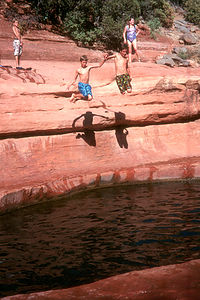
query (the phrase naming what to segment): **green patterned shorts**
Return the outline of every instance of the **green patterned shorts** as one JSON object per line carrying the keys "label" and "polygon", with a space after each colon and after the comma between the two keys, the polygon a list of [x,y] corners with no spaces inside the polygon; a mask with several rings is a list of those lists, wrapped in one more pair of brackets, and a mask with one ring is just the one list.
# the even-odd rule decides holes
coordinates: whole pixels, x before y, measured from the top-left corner
{"label": "green patterned shorts", "polygon": [[131,89],[132,88],[131,86],[131,82],[130,84],[131,80],[129,74],[124,74],[120,75],[117,75],[116,78],[116,82],[121,93],[124,94],[127,89]]}

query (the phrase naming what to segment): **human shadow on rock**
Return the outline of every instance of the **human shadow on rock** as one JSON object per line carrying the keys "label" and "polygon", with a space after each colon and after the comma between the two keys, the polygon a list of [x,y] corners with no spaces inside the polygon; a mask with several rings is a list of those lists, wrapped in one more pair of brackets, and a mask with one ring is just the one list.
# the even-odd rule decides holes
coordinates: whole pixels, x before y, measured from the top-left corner
{"label": "human shadow on rock", "polygon": [[76,128],[75,124],[79,119],[83,118],[83,133],[78,133],[76,137],[76,139],[80,139],[81,138],[90,146],[96,146],[96,142],[95,133],[93,129],[92,130],[93,122],[93,118],[96,116],[101,117],[106,119],[108,118],[102,115],[94,114],[90,111],[87,111],[87,112],[81,115],[74,120],[72,124],[72,128]]}
{"label": "human shadow on rock", "polygon": [[[123,124],[126,118],[126,115],[122,112],[113,112],[115,113],[115,117],[116,125],[115,132],[116,138],[118,143],[121,148],[128,148],[128,144],[127,139],[128,131],[124,125]],[[118,123],[120,125],[117,125]]]}
{"label": "human shadow on rock", "polygon": [[115,132],[116,138],[118,143],[121,148],[128,148],[128,144],[127,139],[128,131],[126,128],[125,123],[126,117],[125,113],[118,111],[120,112],[115,112],[115,111],[107,107],[105,103],[102,100],[101,102],[102,104],[104,109],[106,109],[106,110],[114,113],[115,117],[115,125],[116,123]]}

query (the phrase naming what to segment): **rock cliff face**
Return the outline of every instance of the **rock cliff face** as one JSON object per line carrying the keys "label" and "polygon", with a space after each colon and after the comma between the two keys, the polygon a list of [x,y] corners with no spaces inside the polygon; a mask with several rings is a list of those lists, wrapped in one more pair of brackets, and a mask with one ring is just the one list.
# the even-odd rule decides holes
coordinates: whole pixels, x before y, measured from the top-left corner
{"label": "rock cliff face", "polygon": [[[83,189],[122,183],[138,183],[146,181],[188,179],[200,177],[200,154],[199,145],[200,123],[200,71],[198,67],[170,67],[153,63],[155,57],[166,54],[173,45],[165,42],[144,41],[139,43],[143,59],[142,63],[134,62],[131,66],[133,92],[129,95],[120,95],[114,79],[115,75],[114,65],[112,61],[105,63],[102,68],[91,72],[91,84],[93,88],[94,99],[90,102],[84,101],[78,101],[74,104],[69,101],[72,91],[67,91],[66,86],[73,78],[75,70],[79,65],[78,57],[83,54],[88,54],[90,64],[101,60],[103,56],[101,52],[76,47],[74,43],[67,41],[60,41],[61,37],[56,37],[49,33],[34,32],[31,39],[30,33],[24,39],[24,54],[22,61],[23,70],[15,70],[12,55],[12,43],[11,32],[7,34],[10,24],[4,20],[0,20],[4,26],[0,36],[1,50],[0,87],[0,207],[1,213],[13,208],[38,202],[65,193],[73,192]],[[197,295],[192,289],[189,300]],[[140,299],[151,299],[143,295]],[[53,295],[53,300],[60,296]],[[28,66],[33,69],[27,71]]]}
{"label": "rock cliff face", "polygon": [[[165,53],[177,43],[168,40],[159,41],[147,40],[138,42],[143,59],[142,63],[133,62],[131,66],[133,92],[129,95],[121,96],[115,82],[115,73],[113,61],[106,62],[101,69],[92,70],[90,82],[93,88],[94,99],[90,102],[84,101],[79,101],[73,104],[69,101],[72,91],[67,91],[66,87],[74,75],[75,69],[79,67],[78,57],[83,54],[88,54],[90,64],[101,60],[103,56],[101,52],[77,47],[74,43],[69,40],[44,31],[34,31],[27,33],[24,37],[24,53],[22,57],[23,70],[15,70],[12,54],[12,37],[11,24],[2,17],[0,40],[1,44],[0,93],[0,161],[1,165],[0,188],[0,210],[4,211],[22,204],[24,205],[64,193],[80,190],[87,187],[97,187],[116,183],[195,178],[200,176],[198,136],[200,128],[200,104],[199,100],[200,84],[200,68],[182,67],[171,68],[163,65],[157,65],[152,62],[155,57]],[[26,67],[33,68],[27,71]]]}
{"label": "rock cliff face", "polygon": [[91,72],[91,83],[93,87],[94,98],[91,102],[83,101],[78,101],[74,104],[69,101],[70,93],[64,84],[70,81],[79,62],[42,62],[30,61],[23,64],[34,65],[35,69],[31,70],[17,70],[13,68],[0,68],[1,91],[0,100],[1,110],[0,127],[1,175],[0,180],[1,210],[9,209],[21,203],[26,204],[34,201],[87,187],[96,187],[115,183],[194,178],[200,177],[199,152],[198,138],[200,127],[200,104],[199,100],[200,80],[198,68],[172,68],[165,66],[161,66],[151,63],[133,63],[131,67],[133,91],[130,95],[120,95],[114,79],[114,66],[112,62],[107,63],[100,69]]}

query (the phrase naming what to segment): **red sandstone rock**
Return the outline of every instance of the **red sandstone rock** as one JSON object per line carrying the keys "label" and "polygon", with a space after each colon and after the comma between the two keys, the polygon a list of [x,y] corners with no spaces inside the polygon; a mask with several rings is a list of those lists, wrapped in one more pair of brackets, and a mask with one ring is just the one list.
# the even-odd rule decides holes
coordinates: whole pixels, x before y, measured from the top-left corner
{"label": "red sandstone rock", "polygon": [[[21,202],[26,205],[44,194],[50,196],[76,189],[89,185],[108,185],[114,182],[185,178],[198,177],[200,172],[198,164],[199,158],[199,149],[197,136],[199,129],[199,115],[200,107],[198,89],[199,70],[191,69],[176,69],[172,70],[164,66],[158,66],[154,64],[136,63],[132,64],[133,84],[133,91],[131,95],[121,96],[114,80],[114,67],[112,62],[106,64],[100,69],[91,72],[91,82],[95,99],[91,102],[79,101],[74,104],[69,102],[70,92],[66,92],[66,83],[70,81],[75,69],[79,64],[75,64],[52,62],[54,63],[30,61],[27,66],[34,64],[36,70],[26,71],[17,71],[13,69],[0,69],[1,90],[0,101],[0,153],[1,175],[0,179],[1,209],[11,208]],[[122,125],[128,129],[128,136],[122,131],[115,130],[106,131],[116,125]],[[84,133],[86,128],[92,130],[89,134]],[[81,152],[81,163],[76,164]]]}
{"label": "red sandstone rock", "polygon": [[[92,188],[125,182],[133,183],[147,181],[184,179],[200,177],[199,133],[200,129],[199,84],[200,77],[199,68],[170,68],[149,63],[133,63],[131,68],[133,88],[132,94],[121,97],[114,79],[114,66],[112,62],[106,63],[102,68],[91,73],[91,82],[95,99],[90,102],[79,101],[74,104],[69,102],[70,92],[66,92],[66,83],[70,82],[79,63],[61,61],[78,61],[80,55],[87,54],[91,62],[102,60],[102,52],[76,47],[74,43],[46,32],[29,32],[24,38],[24,53],[22,59],[22,67],[32,67],[31,71],[17,71],[13,68],[0,68],[0,167],[0,212],[19,206],[31,204],[52,196],[79,190],[88,187]],[[6,299],[101,299],[135,299],[162,300],[166,299],[197,300],[199,295],[199,260],[185,264],[159,268],[125,274],[89,285],[72,289],[9,297]],[[0,22],[1,64],[14,66],[11,24],[1,19]],[[153,61],[155,57],[166,52],[172,45],[165,42],[139,41],[138,45],[144,61]]]}

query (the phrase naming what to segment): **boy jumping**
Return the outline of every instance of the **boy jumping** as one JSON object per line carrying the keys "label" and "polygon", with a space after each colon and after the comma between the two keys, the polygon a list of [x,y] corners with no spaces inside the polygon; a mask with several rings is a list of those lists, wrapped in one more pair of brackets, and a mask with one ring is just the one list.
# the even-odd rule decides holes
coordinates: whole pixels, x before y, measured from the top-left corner
{"label": "boy jumping", "polygon": [[126,92],[131,93],[132,89],[131,83],[130,70],[128,62],[127,52],[128,48],[126,44],[122,45],[121,44],[120,52],[113,55],[108,56],[105,60],[109,59],[114,58],[115,64],[116,75],[115,79],[121,94],[123,94],[123,96]]}
{"label": "boy jumping", "polygon": [[80,93],[72,94],[70,101],[71,102],[75,103],[76,101],[81,99],[91,101],[93,98],[91,87],[91,86],[89,83],[90,70],[92,69],[101,67],[103,65],[107,58],[107,56],[104,57],[104,59],[99,65],[95,66],[88,66],[88,59],[86,55],[84,55],[80,57],[80,61],[81,65],[79,69],[76,70],[74,81],[70,84],[68,86],[68,90],[72,84],[73,86],[79,76],[78,89]]}

